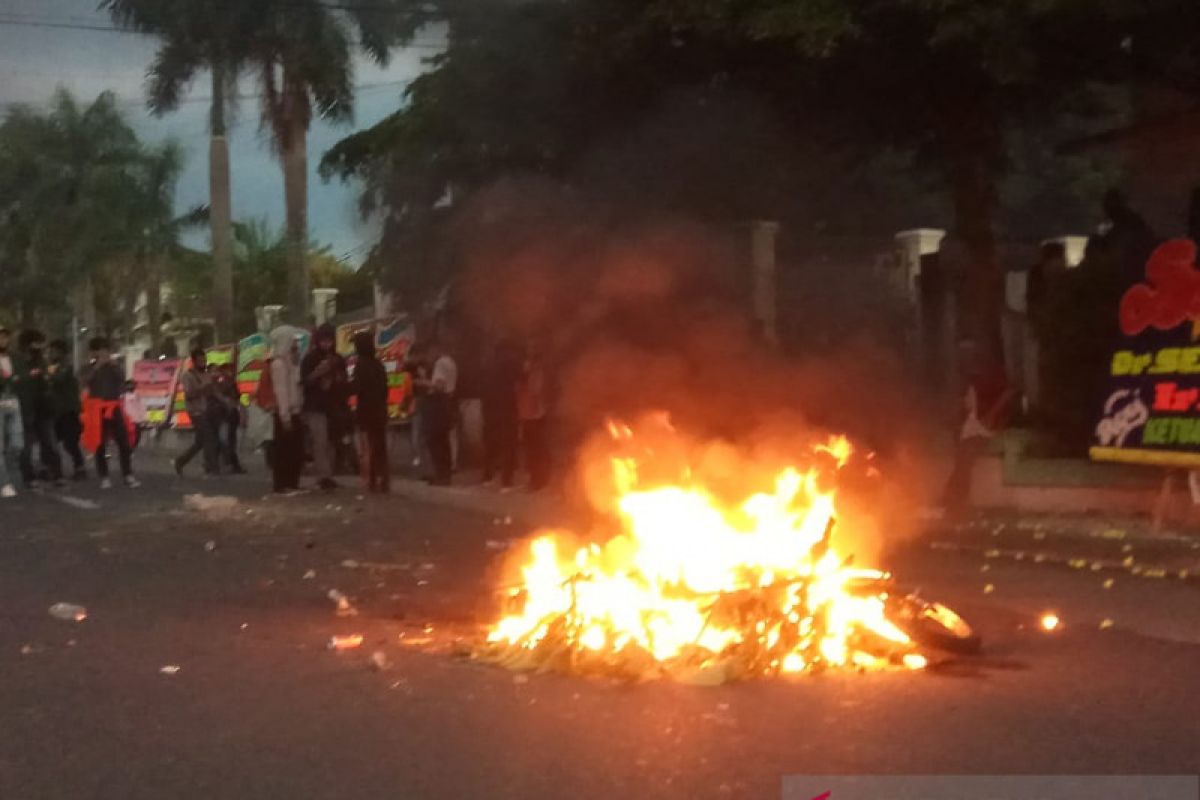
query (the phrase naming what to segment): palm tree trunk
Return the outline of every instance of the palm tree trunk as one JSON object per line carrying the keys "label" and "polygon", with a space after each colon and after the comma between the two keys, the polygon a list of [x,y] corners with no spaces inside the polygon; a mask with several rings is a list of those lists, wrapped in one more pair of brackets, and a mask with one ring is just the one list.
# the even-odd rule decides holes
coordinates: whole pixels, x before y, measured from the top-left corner
{"label": "palm tree trunk", "polygon": [[[214,268],[213,296],[214,300],[215,333],[218,344],[233,341],[235,333],[233,329],[232,226],[230,164],[228,142],[226,137],[225,100],[226,73],[223,65],[218,61],[212,65],[212,91],[210,157],[210,227]],[[153,335],[158,339],[156,330]]]}
{"label": "palm tree trunk", "polygon": [[158,259],[153,259],[148,266],[146,281],[147,307],[146,305],[148,331],[150,338],[152,355],[157,356],[162,354],[161,345],[161,292],[162,288],[161,279],[161,267]]}
{"label": "palm tree trunk", "polygon": [[307,180],[306,125],[294,115],[289,115],[290,130],[281,154],[283,162],[287,237],[287,315],[291,323],[304,326],[309,323],[309,277],[306,256],[308,238],[307,227]]}

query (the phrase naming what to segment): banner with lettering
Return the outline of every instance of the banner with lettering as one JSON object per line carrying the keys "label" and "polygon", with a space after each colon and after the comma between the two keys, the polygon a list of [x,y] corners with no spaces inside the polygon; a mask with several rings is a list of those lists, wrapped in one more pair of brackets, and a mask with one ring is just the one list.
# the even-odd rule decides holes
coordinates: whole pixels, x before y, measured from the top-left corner
{"label": "banner with lettering", "polygon": [[1095,431],[1091,457],[1096,460],[1136,463],[1169,467],[1200,468],[1200,271],[1196,266],[1197,245],[1188,239],[1174,239],[1156,248],[1146,265],[1145,278],[1128,289],[1120,301],[1117,316],[1120,337],[1109,367],[1109,379]]}
{"label": "banner with lettering", "polygon": [[133,367],[133,380],[135,384],[135,393],[141,401],[146,413],[146,423],[152,427],[162,425],[168,421],[181,363],[181,359],[164,359],[160,360],[138,360]]}

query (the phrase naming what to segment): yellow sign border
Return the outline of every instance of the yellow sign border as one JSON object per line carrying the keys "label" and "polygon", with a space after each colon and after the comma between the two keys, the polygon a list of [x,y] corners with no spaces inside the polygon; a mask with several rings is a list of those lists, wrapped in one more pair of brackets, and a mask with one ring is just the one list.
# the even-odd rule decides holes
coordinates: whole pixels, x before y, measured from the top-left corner
{"label": "yellow sign border", "polygon": [[1089,449],[1091,460],[1177,468],[1193,468],[1200,469],[1200,453],[1192,453],[1095,446]]}

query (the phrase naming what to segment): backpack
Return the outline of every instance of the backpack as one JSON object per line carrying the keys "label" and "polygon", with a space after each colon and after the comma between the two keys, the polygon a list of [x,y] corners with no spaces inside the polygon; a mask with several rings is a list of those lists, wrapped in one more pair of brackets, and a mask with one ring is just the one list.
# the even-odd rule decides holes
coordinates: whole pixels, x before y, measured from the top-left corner
{"label": "backpack", "polygon": [[267,411],[272,412],[277,408],[277,400],[273,385],[271,366],[272,359],[267,359],[260,375],[259,383],[257,389],[254,400],[259,407]]}

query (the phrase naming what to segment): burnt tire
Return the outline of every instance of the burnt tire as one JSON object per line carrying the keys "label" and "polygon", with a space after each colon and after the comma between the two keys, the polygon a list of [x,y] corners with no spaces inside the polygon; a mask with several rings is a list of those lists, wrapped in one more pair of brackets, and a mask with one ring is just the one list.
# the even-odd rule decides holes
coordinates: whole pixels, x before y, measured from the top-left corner
{"label": "burnt tire", "polygon": [[959,655],[973,655],[980,652],[983,642],[971,625],[949,607],[910,596],[902,599],[902,610],[893,616],[893,622],[899,627],[916,643],[922,647]]}

